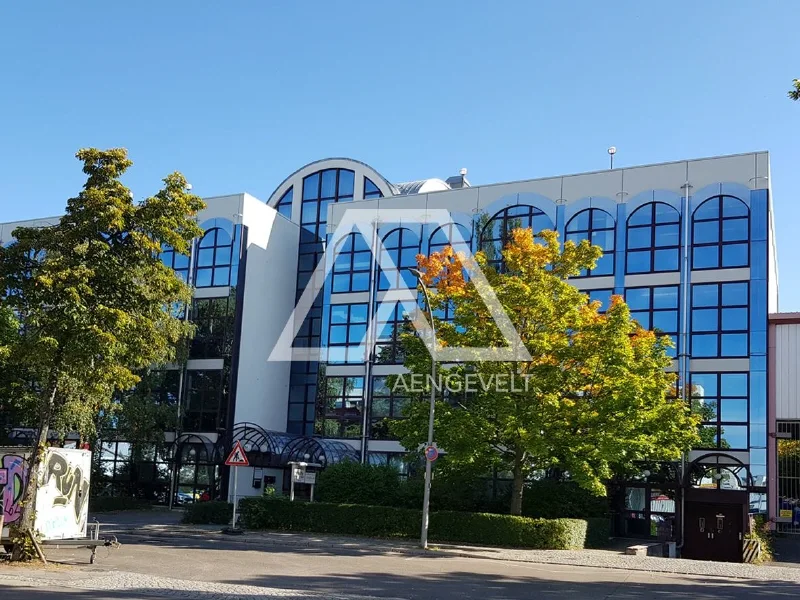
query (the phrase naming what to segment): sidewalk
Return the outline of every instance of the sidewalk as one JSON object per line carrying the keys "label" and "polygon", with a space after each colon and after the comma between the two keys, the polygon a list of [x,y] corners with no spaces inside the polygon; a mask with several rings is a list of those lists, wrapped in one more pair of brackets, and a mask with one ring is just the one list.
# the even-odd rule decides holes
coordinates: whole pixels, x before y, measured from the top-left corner
{"label": "sidewalk", "polygon": [[223,535],[219,526],[167,524],[143,525],[110,525],[101,527],[101,533],[129,536],[135,538],[169,540],[189,539],[199,541],[246,545],[251,548],[261,547],[294,549],[313,548],[382,553],[397,553],[435,557],[445,556],[520,562],[618,569],[639,571],[761,580],[775,580],[800,582],[800,569],[776,566],[741,564],[694,560],[628,556],[614,550],[586,550],[576,551],[554,550],[523,550],[433,543],[427,551],[406,540],[385,540],[317,534],[263,531],[248,531],[239,536]]}

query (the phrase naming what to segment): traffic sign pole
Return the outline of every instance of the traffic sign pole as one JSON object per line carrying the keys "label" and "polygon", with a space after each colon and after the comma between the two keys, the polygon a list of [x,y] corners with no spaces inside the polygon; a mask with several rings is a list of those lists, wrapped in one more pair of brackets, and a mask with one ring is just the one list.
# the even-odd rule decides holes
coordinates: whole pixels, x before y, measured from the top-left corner
{"label": "traffic sign pole", "polygon": [[237,509],[238,475],[238,468],[239,467],[235,466],[230,468],[232,468],[234,472],[234,479],[233,505],[232,528],[237,529],[236,524],[237,514],[236,516]]}

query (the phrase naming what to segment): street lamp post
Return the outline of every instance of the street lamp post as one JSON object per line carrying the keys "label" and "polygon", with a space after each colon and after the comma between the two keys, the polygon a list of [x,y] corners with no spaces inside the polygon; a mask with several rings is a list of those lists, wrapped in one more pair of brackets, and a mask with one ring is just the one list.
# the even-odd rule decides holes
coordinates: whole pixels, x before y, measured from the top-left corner
{"label": "street lamp post", "polygon": [[[409,270],[417,279],[425,297],[431,330],[431,379],[429,383],[431,388],[427,444],[426,448],[433,445],[435,402],[436,363],[434,355],[436,344],[436,333],[428,289],[419,270],[411,268]],[[423,549],[427,549],[428,543],[429,505],[432,474],[432,461],[426,456],[425,478],[422,517],[422,524],[420,544]]]}

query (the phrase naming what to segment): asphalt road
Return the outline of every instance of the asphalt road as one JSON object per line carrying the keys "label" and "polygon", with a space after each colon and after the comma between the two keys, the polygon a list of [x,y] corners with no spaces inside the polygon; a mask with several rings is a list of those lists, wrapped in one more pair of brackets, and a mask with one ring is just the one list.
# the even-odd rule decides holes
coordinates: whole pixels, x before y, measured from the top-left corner
{"label": "asphalt road", "polygon": [[[289,598],[297,596],[279,590],[299,590],[326,598],[376,597],[427,600],[457,598],[461,600],[569,598],[575,600],[603,598],[614,599],[674,598],[709,599],[800,598],[800,584],[783,582],[730,580],[680,575],[450,557],[429,557],[319,549],[250,548],[234,542],[210,546],[207,542],[195,540],[123,538],[121,548],[114,550],[98,549],[98,563],[87,571],[85,550],[64,550],[51,553],[52,557],[77,564],[57,575],[66,578],[81,576],[117,577],[119,581],[108,579],[117,589],[105,590],[62,589],[57,585],[46,587],[10,587],[2,582],[2,575],[14,570],[0,567],[0,599],[44,600],[67,598],[102,600],[162,597],[210,599],[272,597]],[[180,591],[181,585],[189,587],[191,583],[207,585],[203,592]],[[254,586],[264,592],[243,594],[237,586]]]}

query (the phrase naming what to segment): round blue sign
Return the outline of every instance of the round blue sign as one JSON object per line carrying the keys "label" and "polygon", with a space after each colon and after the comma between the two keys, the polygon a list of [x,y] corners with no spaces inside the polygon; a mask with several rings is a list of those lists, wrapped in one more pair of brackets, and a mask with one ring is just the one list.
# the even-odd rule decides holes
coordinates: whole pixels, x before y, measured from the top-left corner
{"label": "round blue sign", "polygon": [[429,462],[433,462],[437,459],[439,454],[438,450],[435,446],[431,445],[426,447],[424,453],[426,458]]}

